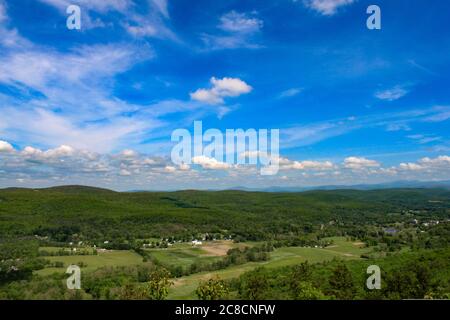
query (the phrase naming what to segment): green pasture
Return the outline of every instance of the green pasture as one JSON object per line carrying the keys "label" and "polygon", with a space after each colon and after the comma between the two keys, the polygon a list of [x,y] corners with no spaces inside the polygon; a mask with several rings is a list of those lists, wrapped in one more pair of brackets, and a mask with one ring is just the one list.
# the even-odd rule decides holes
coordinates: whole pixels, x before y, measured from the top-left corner
{"label": "green pasture", "polygon": [[208,279],[216,275],[223,279],[229,279],[237,277],[246,272],[260,266],[268,268],[275,268],[298,264],[305,261],[312,263],[316,263],[331,260],[334,258],[345,259],[360,259],[360,255],[370,251],[370,248],[362,248],[362,244],[357,241],[346,241],[345,237],[333,237],[334,242],[332,246],[325,248],[286,247],[276,249],[270,255],[270,260],[263,262],[252,262],[237,266],[233,266],[229,268],[212,272],[203,272],[176,279],[175,284],[170,290],[169,299],[196,299],[195,291],[200,281]]}
{"label": "green pasture", "polygon": [[57,256],[43,257],[53,262],[60,261],[64,263],[64,268],[58,268],[52,267],[36,271],[36,274],[43,275],[48,275],[56,272],[59,273],[64,273],[67,267],[72,264],[78,265],[81,261],[88,266],[80,268],[84,272],[91,272],[101,267],[110,266],[121,266],[136,265],[142,263],[142,257],[134,252],[122,250],[118,251],[114,251],[100,252],[96,255],[83,255],[61,256]]}

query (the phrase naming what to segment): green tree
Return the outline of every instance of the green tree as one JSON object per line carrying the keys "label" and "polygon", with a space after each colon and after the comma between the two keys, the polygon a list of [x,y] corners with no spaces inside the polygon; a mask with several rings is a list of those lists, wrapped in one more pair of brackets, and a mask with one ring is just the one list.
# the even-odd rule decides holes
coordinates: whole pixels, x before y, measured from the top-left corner
{"label": "green tree", "polygon": [[300,282],[297,287],[297,289],[295,293],[295,299],[300,300],[321,300],[325,299],[325,295],[318,289],[313,286],[310,282]]}
{"label": "green tree", "polygon": [[150,274],[150,281],[145,284],[146,290],[146,295],[148,299],[153,300],[163,300],[167,297],[169,288],[173,283],[170,279],[170,272],[163,268],[161,268],[154,271]]}
{"label": "green tree", "polygon": [[290,278],[289,285],[291,293],[293,299],[302,299],[303,291],[307,289],[307,284],[305,287],[305,282],[308,282],[310,280],[312,269],[308,261],[306,261],[294,267]]}
{"label": "green tree", "polygon": [[219,300],[224,298],[229,294],[229,289],[226,283],[217,276],[216,278],[212,278],[207,281],[202,281],[196,290],[196,295],[202,300]]}
{"label": "green tree", "polygon": [[343,264],[339,264],[333,271],[329,281],[332,293],[336,298],[343,300],[350,300],[354,297],[355,289],[352,275],[349,269]]}
{"label": "green tree", "polygon": [[255,270],[250,272],[243,275],[240,288],[239,289],[240,296],[245,299],[258,300],[264,299],[264,297],[269,286],[266,274],[264,268],[258,268]]}

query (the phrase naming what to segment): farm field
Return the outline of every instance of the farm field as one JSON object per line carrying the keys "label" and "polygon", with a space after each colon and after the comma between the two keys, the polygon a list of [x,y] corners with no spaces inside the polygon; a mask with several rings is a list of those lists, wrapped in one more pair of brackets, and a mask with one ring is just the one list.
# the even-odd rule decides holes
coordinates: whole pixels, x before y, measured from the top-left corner
{"label": "farm field", "polygon": [[101,267],[110,266],[124,266],[141,264],[143,260],[141,256],[134,252],[126,250],[110,250],[112,251],[100,252],[96,255],[83,255],[61,256],[57,256],[43,257],[53,262],[60,261],[64,263],[64,267],[60,268],[54,267],[46,268],[34,272],[37,274],[43,276],[57,272],[58,273],[65,273],[67,267],[72,264],[78,264],[81,262],[87,266],[82,268],[82,272],[91,272]]}
{"label": "farm field", "polygon": [[270,253],[270,261],[260,262],[250,262],[237,266],[233,266],[229,268],[212,272],[203,272],[176,279],[174,282],[174,286],[170,288],[168,299],[196,299],[195,290],[200,282],[218,275],[221,279],[229,279],[237,277],[246,272],[258,267],[263,266],[267,268],[275,268],[293,265],[306,261],[313,263],[328,261],[337,258],[348,260],[353,259],[360,259],[361,254],[369,252],[372,249],[366,248],[361,248],[361,243],[348,241],[343,237],[327,238],[331,239],[335,242],[331,246],[324,248],[285,247],[277,249]]}
{"label": "farm field", "polygon": [[[333,241],[333,245],[325,248],[287,247],[279,248],[270,253],[270,260],[262,262],[251,262],[212,272],[202,272],[175,279],[174,284],[170,289],[169,299],[196,299],[194,292],[200,281],[205,280],[217,275],[223,279],[229,279],[237,277],[246,272],[260,266],[268,268],[275,268],[294,265],[307,260],[311,263],[333,260],[333,258],[350,259],[359,259],[361,254],[369,252],[370,248],[362,248],[362,244],[358,242],[347,241],[344,237],[326,238]],[[205,262],[211,262],[221,259],[232,248],[258,245],[256,242],[246,243],[234,243],[230,241],[209,241],[198,247],[193,247],[188,243],[179,243],[164,249],[144,249],[164,265],[169,265],[187,267],[194,263]],[[59,261],[64,263],[64,268],[51,267],[36,271],[37,275],[45,276],[54,273],[64,273],[69,264],[78,264],[82,263],[87,266],[82,268],[82,272],[92,272],[99,268],[107,266],[118,266],[137,265],[142,263],[142,257],[133,251],[125,250],[112,250],[104,252],[99,251],[97,255],[50,256],[44,258],[54,262]],[[61,248],[49,247],[39,248],[48,252],[56,252]]]}
{"label": "farm field", "polygon": [[220,257],[225,256],[230,249],[235,248],[249,246],[248,244],[239,243],[239,244],[224,240],[222,241],[216,241],[204,242],[203,245],[195,247],[188,243],[180,243],[164,249],[145,249],[149,254],[163,264],[168,265],[186,267],[194,263],[208,263],[216,261],[220,259]]}
{"label": "farm field", "polygon": [[[243,247],[252,245],[241,243],[237,244],[230,241],[213,241],[209,242],[205,242],[203,246],[199,247],[194,247],[189,243],[183,243],[175,244],[171,247],[163,249],[144,249],[160,262],[166,265],[180,266],[185,267],[198,262],[212,262],[226,255],[227,251],[232,248]],[[85,272],[91,272],[101,267],[110,266],[124,266],[141,264],[143,259],[140,255],[130,250],[110,250],[103,252],[99,250],[97,255],[78,255],[56,256],[48,256],[42,257],[52,262],[60,261],[64,263],[64,267],[50,267],[36,271],[34,273],[42,276],[51,274],[55,272],[60,273],[64,273],[67,267],[71,264],[77,264],[81,263],[88,265],[81,270]],[[41,247],[39,251],[45,251],[55,253],[62,249],[69,252],[70,248],[50,247]],[[91,252],[91,248],[78,248],[78,252],[85,250]]]}

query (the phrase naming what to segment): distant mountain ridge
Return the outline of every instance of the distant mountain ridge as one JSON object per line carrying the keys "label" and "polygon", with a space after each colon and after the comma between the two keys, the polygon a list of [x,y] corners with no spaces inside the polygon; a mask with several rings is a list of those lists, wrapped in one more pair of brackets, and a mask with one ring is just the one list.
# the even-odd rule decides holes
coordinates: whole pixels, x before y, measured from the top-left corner
{"label": "distant mountain ridge", "polygon": [[[302,187],[298,186],[291,187],[277,186],[258,188],[239,186],[229,188],[215,189],[191,189],[149,190],[141,189],[123,191],[126,192],[137,193],[142,192],[165,192],[188,191],[236,191],[259,192],[263,192],[274,193],[279,192],[292,193],[310,191],[319,191],[324,190],[328,191],[339,190],[370,190],[393,189],[434,189],[432,188],[450,190],[450,180],[443,181],[399,181],[376,184],[335,185],[309,186]],[[60,185],[62,186],[57,186],[41,188],[28,188],[12,187],[0,188],[0,190],[49,190],[62,191],[67,193],[83,191],[86,192],[117,192],[116,190],[92,186],[76,185]]]}
{"label": "distant mountain ridge", "polygon": [[344,189],[361,190],[395,189],[398,188],[426,188],[424,189],[433,188],[439,188],[446,189],[450,190],[450,180],[444,181],[398,181],[385,183],[375,184],[367,184],[345,185],[329,185],[305,187],[291,187],[275,186],[263,188],[251,188],[240,186],[229,188],[225,190],[234,190],[256,192],[300,192],[318,190],[340,190]]}

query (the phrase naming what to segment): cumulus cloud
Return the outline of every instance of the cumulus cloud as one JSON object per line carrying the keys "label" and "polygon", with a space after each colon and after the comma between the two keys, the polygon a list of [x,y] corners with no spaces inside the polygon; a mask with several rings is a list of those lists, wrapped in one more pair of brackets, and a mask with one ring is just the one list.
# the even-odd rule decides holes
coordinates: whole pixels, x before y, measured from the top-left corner
{"label": "cumulus cloud", "polygon": [[125,169],[121,169],[119,174],[121,175],[119,176],[130,176],[131,174],[131,172]]}
{"label": "cumulus cloud", "polygon": [[381,165],[380,163],[374,160],[370,160],[363,157],[347,157],[344,161],[344,167],[348,169],[362,169],[367,168],[380,167]]}
{"label": "cumulus cloud", "polygon": [[[94,180],[105,181],[109,179],[120,179],[120,177],[140,177],[144,180],[147,175],[158,175],[173,172],[166,167],[171,165],[168,159],[140,154],[132,150],[125,150],[117,154],[99,153],[86,150],[78,149],[65,145],[45,150],[30,146],[28,146],[19,151],[10,148],[11,145],[5,141],[0,141],[0,150],[3,154],[0,158],[0,168],[9,173],[5,176],[0,176],[0,180],[17,178],[26,179],[32,181],[41,180],[48,181],[54,178],[66,181],[85,181]],[[189,173],[189,166],[185,166],[178,168],[182,172]]]}
{"label": "cumulus cloud", "polygon": [[398,100],[399,99],[403,97],[407,94],[408,94],[408,90],[399,86],[390,89],[379,91],[375,93],[375,97],[381,100],[392,101]]}
{"label": "cumulus cloud", "polygon": [[228,169],[232,167],[230,164],[218,161],[217,159],[204,156],[197,156],[192,158],[192,163],[195,164],[199,165],[203,168],[206,169],[219,170],[223,170]]}
{"label": "cumulus cloud", "polygon": [[440,156],[438,157],[433,159],[433,158],[426,157],[421,159],[420,162],[420,164],[428,166],[434,166],[438,167],[442,166],[449,167],[450,165],[450,156]]}
{"label": "cumulus cloud", "polygon": [[226,78],[218,79],[213,76],[210,80],[212,87],[209,89],[199,89],[194,92],[190,94],[191,99],[201,102],[213,105],[222,104],[224,103],[224,98],[229,97],[236,97],[241,95],[246,94],[252,91],[252,87],[245,82],[240,79],[236,78]]}
{"label": "cumulus cloud", "polygon": [[296,161],[290,160],[286,158],[280,158],[279,161],[280,169],[285,170],[315,170],[319,171],[324,170],[329,170],[335,168],[335,166],[332,162],[328,161],[312,161],[308,160],[302,161]]}
{"label": "cumulus cloud", "polygon": [[133,150],[128,149],[124,150],[119,154],[126,158],[133,158],[137,156],[139,154]]}
{"label": "cumulus cloud", "polygon": [[165,172],[172,173],[176,171],[176,168],[173,166],[167,166],[164,168]]}
{"label": "cumulus cloud", "polygon": [[[349,5],[357,1],[355,0],[304,0],[303,2],[307,7],[316,11],[323,15],[329,16],[333,15],[337,13],[339,8]],[[296,2],[296,0],[293,1]]]}
{"label": "cumulus cloud", "polygon": [[400,169],[403,170],[410,170],[415,171],[423,169],[421,168],[423,167],[415,163],[401,163],[399,166]]}
{"label": "cumulus cloud", "polygon": [[[100,153],[79,149],[66,145],[44,150],[31,146],[15,150],[9,142],[1,140],[0,145],[0,185],[9,186],[19,183],[24,186],[36,185],[43,186],[56,184],[94,184],[99,186],[123,188],[128,185],[130,189],[153,187],[159,189],[165,189],[171,182],[177,190],[186,186],[198,188],[198,182],[206,183],[203,187],[213,188],[243,185],[251,181],[269,186],[284,182],[298,186],[304,183],[311,184],[348,184],[404,180],[441,180],[450,178],[450,156],[424,157],[415,162],[401,163],[397,166],[383,167],[376,161],[361,157],[349,157],[339,164],[335,164],[330,161],[304,160],[292,160],[285,157],[279,157],[280,174],[272,176],[261,176],[255,165],[237,165],[225,163],[209,157],[201,156],[192,158],[192,166],[186,165],[176,166],[169,159],[140,153],[130,149],[117,153]],[[255,151],[245,152],[245,156],[265,156]]]}
{"label": "cumulus cloud", "polygon": [[9,143],[5,141],[0,140],[0,152],[10,152],[14,151],[14,150],[13,146]]}
{"label": "cumulus cloud", "polygon": [[420,172],[430,174],[437,174],[441,178],[445,178],[446,173],[450,172],[450,156],[443,155],[435,158],[425,157],[415,162],[401,163],[397,168],[403,171],[409,171]]}

